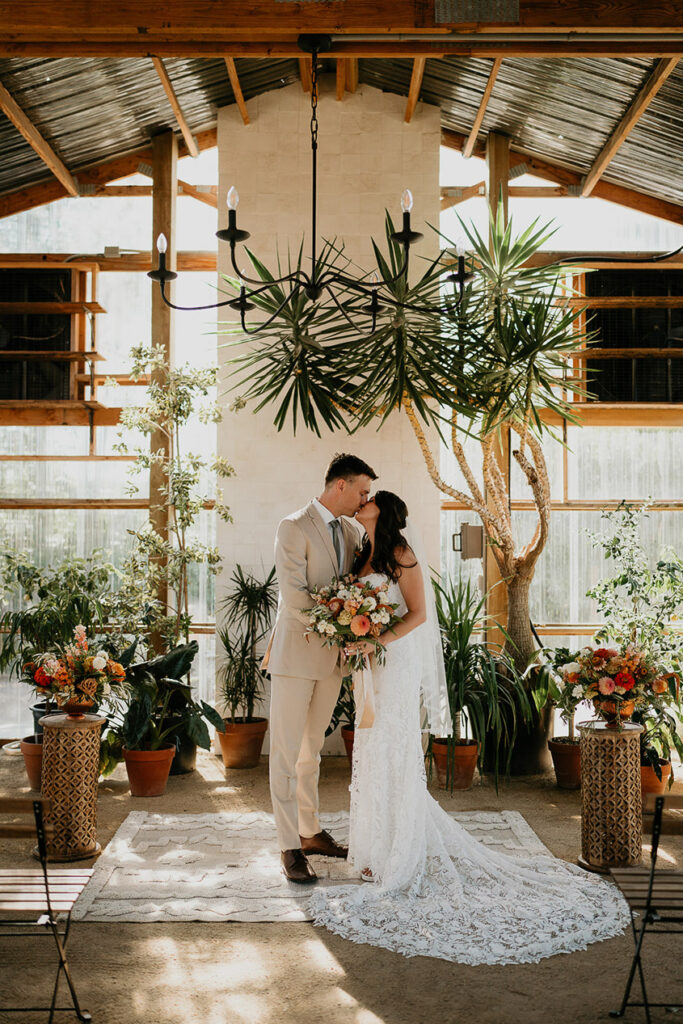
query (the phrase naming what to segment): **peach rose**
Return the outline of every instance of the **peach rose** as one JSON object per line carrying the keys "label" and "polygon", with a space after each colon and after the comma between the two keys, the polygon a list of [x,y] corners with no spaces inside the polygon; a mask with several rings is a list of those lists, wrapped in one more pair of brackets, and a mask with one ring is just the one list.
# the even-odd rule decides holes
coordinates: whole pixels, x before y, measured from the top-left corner
{"label": "peach rose", "polygon": [[344,603],[344,610],[348,611],[355,615],[359,607],[359,603],[355,601],[351,600],[346,600]]}
{"label": "peach rose", "polygon": [[662,678],[657,678],[652,683],[652,690],[657,694],[663,694],[668,691],[668,686],[666,680]]}
{"label": "peach rose", "polygon": [[338,598],[332,598],[328,604],[328,608],[335,618],[344,607],[344,602]]}
{"label": "peach rose", "polygon": [[353,632],[355,636],[364,636],[368,634],[371,628],[371,620],[365,615],[355,615],[351,621],[350,626],[351,631]]}

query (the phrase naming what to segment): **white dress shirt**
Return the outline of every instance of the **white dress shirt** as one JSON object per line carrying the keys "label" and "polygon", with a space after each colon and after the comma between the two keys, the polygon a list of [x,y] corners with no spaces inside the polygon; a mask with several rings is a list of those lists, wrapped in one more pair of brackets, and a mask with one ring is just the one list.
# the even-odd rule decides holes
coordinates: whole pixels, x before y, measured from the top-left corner
{"label": "white dress shirt", "polygon": [[335,517],[332,512],[323,505],[318,499],[314,499],[313,503],[317,511],[321,516],[327,527],[334,544],[334,537],[331,523],[336,520],[339,524],[340,528],[338,534],[340,546],[340,567],[339,571],[342,572],[345,564],[345,556],[346,556],[344,535],[341,527],[342,523],[340,517]]}

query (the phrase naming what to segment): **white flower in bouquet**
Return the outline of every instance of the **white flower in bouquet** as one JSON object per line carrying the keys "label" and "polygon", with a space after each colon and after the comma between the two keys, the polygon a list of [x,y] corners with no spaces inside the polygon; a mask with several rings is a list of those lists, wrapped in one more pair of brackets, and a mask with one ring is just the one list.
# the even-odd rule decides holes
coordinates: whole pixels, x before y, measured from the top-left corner
{"label": "white flower in bouquet", "polygon": [[94,657],[92,665],[94,670],[100,672],[104,670],[107,663],[106,658],[102,657],[99,654]]}
{"label": "white flower in bouquet", "polygon": [[54,658],[50,658],[45,661],[43,667],[44,671],[50,676],[54,676],[59,669],[60,668],[60,664],[58,660]]}
{"label": "white flower in bouquet", "polygon": [[363,602],[361,607],[361,611],[366,612],[372,612],[377,608],[377,604],[376,600],[372,597],[367,597]]}
{"label": "white flower in bouquet", "polygon": [[340,599],[345,601],[350,599],[353,596],[350,590],[344,588],[338,591],[336,596]]}
{"label": "white flower in bouquet", "polygon": [[324,633],[330,636],[335,635],[336,631],[334,624],[330,622],[327,622],[323,624],[324,626]]}
{"label": "white flower in bouquet", "polygon": [[326,632],[326,625],[324,621],[318,621],[316,627],[319,632],[322,633]]}
{"label": "white flower in bouquet", "polygon": [[101,650],[95,653],[97,658],[101,658],[105,660],[105,664],[109,659],[109,656],[107,651],[103,650]]}
{"label": "white flower in bouquet", "polygon": [[578,662],[571,662],[564,665],[561,670],[566,677],[567,675],[579,673],[581,669],[581,667]]}
{"label": "white flower in bouquet", "polygon": [[583,688],[579,685],[574,685],[572,692],[572,696],[576,699],[582,698],[584,694],[583,692]]}
{"label": "white flower in bouquet", "polygon": [[391,620],[391,614],[386,610],[384,609],[377,613],[379,617],[378,621],[382,624],[388,624]]}
{"label": "white flower in bouquet", "polygon": [[372,623],[377,624],[381,624],[382,620],[381,613],[373,612],[369,616]]}
{"label": "white flower in bouquet", "polygon": [[339,615],[337,619],[338,623],[343,626],[349,625],[354,615],[349,611],[343,610]]}

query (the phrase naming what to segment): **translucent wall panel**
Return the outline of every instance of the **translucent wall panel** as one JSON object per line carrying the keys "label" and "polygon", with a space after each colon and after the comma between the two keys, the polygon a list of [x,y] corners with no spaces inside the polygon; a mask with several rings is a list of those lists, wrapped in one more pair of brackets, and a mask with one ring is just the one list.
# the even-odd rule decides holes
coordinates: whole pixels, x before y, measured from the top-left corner
{"label": "translucent wall panel", "polygon": [[[101,498],[126,498],[127,474],[129,463],[121,461],[103,462],[90,461],[64,462],[17,462],[0,460],[0,490],[5,498],[31,498],[84,499],[96,497]],[[142,481],[142,492],[146,493],[148,473],[143,472],[138,479]]]}
{"label": "translucent wall panel", "polygon": [[641,499],[645,498],[683,500],[683,431],[679,428],[649,427],[568,427],[568,479],[570,499]]}
{"label": "translucent wall panel", "polygon": [[444,578],[456,579],[460,577],[471,580],[472,584],[483,591],[483,559],[471,559],[463,560],[459,554],[453,550],[453,534],[459,531],[463,523],[480,525],[480,521],[474,512],[450,511],[442,512],[441,525],[441,570]]}
{"label": "translucent wall panel", "polygon": [[58,453],[65,455],[86,455],[88,451],[88,429],[79,427],[52,426],[40,427],[16,426],[0,426],[0,453],[5,454],[34,454],[51,455]]}

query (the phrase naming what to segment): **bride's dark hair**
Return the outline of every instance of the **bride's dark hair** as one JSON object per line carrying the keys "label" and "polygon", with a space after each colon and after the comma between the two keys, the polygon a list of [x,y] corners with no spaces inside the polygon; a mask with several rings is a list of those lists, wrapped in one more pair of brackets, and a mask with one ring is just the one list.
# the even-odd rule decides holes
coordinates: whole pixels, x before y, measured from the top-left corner
{"label": "bride's dark hair", "polygon": [[[386,574],[391,580],[397,580],[401,573],[401,569],[413,567],[417,562],[406,562],[402,554],[410,550],[407,541],[400,531],[405,529],[408,512],[407,506],[400,497],[389,491],[381,490],[375,493],[374,500],[380,512],[376,523],[374,545],[370,565],[375,572]],[[370,538],[366,538],[365,543],[355,559],[351,571],[356,573],[366,564],[371,548]]]}

